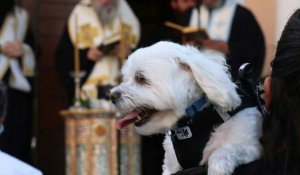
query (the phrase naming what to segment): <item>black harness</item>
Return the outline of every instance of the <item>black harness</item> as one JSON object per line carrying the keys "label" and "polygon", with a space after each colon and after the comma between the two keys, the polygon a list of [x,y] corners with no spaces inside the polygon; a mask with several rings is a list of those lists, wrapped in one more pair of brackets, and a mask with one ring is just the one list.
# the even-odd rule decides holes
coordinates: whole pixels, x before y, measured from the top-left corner
{"label": "black harness", "polygon": [[[223,123],[224,123],[224,119],[216,110],[212,104],[208,104],[206,97],[202,97],[190,106],[186,111],[186,115],[182,119],[178,121],[177,125],[177,129],[173,130],[169,132],[173,145],[176,155],[178,161],[182,168],[185,169],[196,167],[198,167],[202,157],[203,151],[215,127]],[[242,110],[246,108],[253,107],[257,107],[258,103],[254,94],[253,91],[249,91],[243,87],[241,83],[237,82],[238,87],[237,91],[240,96],[242,100],[242,104],[238,108],[233,111],[228,113],[230,117]]]}
{"label": "black harness", "polygon": [[212,104],[196,114],[196,115],[193,119],[186,117],[182,118],[178,123],[178,129],[171,131],[171,138],[176,155],[178,161],[182,168],[186,169],[199,166],[202,157],[202,153],[209,139],[211,133],[214,127],[223,123],[222,119],[214,109]]}

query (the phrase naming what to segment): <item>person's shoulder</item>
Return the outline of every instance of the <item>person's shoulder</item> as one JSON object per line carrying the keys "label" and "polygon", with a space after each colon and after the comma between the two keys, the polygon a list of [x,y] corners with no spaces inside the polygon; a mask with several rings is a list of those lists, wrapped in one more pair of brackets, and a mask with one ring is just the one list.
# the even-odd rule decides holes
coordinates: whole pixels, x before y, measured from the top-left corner
{"label": "person's shoulder", "polygon": [[74,5],[74,6],[70,14],[70,16],[75,13],[79,15],[80,14],[92,11],[94,11],[94,8],[92,4],[91,5],[91,1],[87,0],[82,0],[80,1]]}
{"label": "person's shoulder", "polygon": [[241,5],[237,5],[236,11],[236,15],[239,17],[244,18],[254,18],[254,16],[251,10]]}
{"label": "person's shoulder", "polygon": [[80,13],[82,11],[87,11],[85,10],[91,11],[89,10],[94,10],[93,6],[90,4],[80,2],[78,3],[73,7],[73,11],[71,12],[79,12]]}
{"label": "person's shoulder", "polygon": [[20,6],[15,6],[14,9],[18,11],[26,12],[28,11],[24,8]]}
{"label": "person's shoulder", "polygon": [[27,10],[24,8],[20,6],[15,6],[14,11],[15,9],[15,13],[16,12],[20,15],[24,15],[28,16],[29,15]]}
{"label": "person's shoulder", "polygon": [[42,175],[43,173],[39,170],[26,163],[25,163],[14,157],[10,156],[10,155],[0,151],[0,168],[1,172],[0,174],[4,174],[19,175]]}
{"label": "person's shoulder", "polygon": [[253,14],[251,10],[244,6],[238,4],[236,8],[236,12],[240,15],[247,16],[253,16]]}

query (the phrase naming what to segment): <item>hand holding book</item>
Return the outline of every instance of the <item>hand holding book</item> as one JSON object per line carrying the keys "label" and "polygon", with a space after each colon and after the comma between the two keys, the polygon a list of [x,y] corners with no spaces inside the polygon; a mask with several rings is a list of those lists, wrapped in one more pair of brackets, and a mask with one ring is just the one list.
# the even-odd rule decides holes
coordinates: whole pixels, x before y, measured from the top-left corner
{"label": "hand holding book", "polygon": [[103,55],[114,54],[114,52],[119,45],[120,43],[120,41],[119,40],[111,43],[105,43],[101,44],[98,48],[102,53]]}
{"label": "hand holding book", "polygon": [[97,47],[92,47],[88,50],[87,57],[89,60],[94,61],[98,61],[105,55],[117,55],[117,53],[116,53],[120,44],[120,37],[117,35],[114,36],[109,38],[107,38]]}
{"label": "hand holding book", "polygon": [[229,54],[230,50],[228,43],[224,42],[225,41],[218,40],[206,39],[208,40],[204,40],[202,43],[202,46],[206,48],[212,49],[223,53],[225,54]]}
{"label": "hand holding book", "polygon": [[189,44],[201,46],[203,45],[203,41],[209,39],[209,37],[207,33],[203,28],[193,27],[185,27],[168,21],[164,23],[166,26],[171,28],[180,33],[181,37],[181,40],[183,44]]}

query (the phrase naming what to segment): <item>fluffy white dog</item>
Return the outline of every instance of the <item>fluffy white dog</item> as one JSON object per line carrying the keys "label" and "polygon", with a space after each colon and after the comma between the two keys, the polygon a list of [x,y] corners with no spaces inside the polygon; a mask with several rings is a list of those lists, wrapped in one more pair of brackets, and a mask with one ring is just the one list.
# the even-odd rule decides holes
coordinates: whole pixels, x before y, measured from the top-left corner
{"label": "fluffy white dog", "polygon": [[[182,119],[186,115],[186,111],[196,100],[206,97],[205,104],[201,107],[200,111],[211,106],[217,111],[224,120],[228,116],[228,112],[238,107],[241,103],[241,99],[236,91],[236,86],[231,80],[224,57],[208,55],[191,46],[183,46],[169,42],[160,42],[149,47],[139,49],[130,55],[122,69],[123,81],[120,85],[112,89],[110,95],[113,102],[125,117],[120,118],[117,123],[117,127],[120,129],[134,122],[137,132],[143,135],[149,135],[159,133],[167,133],[172,130],[176,132],[178,128],[178,121]],[[235,114],[227,121],[218,126],[213,126],[214,129],[200,158],[198,166],[208,165],[208,175],[230,175],[238,165],[248,163],[260,157],[261,147],[259,140],[261,133],[261,128],[260,124],[262,119],[260,112],[254,107],[244,109]],[[163,169],[163,174],[168,175],[179,171],[183,169],[177,160],[170,134],[167,134],[164,142],[165,154]],[[193,137],[188,128],[186,138]],[[194,150],[186,150],[191,152]]]}

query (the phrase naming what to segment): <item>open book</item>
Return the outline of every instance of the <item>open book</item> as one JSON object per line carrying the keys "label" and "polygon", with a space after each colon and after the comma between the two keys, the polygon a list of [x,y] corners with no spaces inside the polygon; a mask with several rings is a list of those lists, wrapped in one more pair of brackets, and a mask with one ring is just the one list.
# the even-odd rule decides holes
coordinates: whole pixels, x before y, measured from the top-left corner
{"label": "open book", "polygon": [[175,23],[168,21],[166,21],[165,24],[166,26],[175,30],[176,31],[180,32],[181,36],[183,42],[191,42],[191,41],[196,43],[200,45],[201,45],[202,41],[208,39],[209,37],[205,29],[197,27],[193,27],[187,26],[187,27],[179,25]]}
{"label": "open book", "polygon": [[104,55],[111,54],[114,49],[119,45],[121,38],[122,37],[118,34],[114,35],[108,38],[105,38],[102,44],[98,47],[99,49]]}

